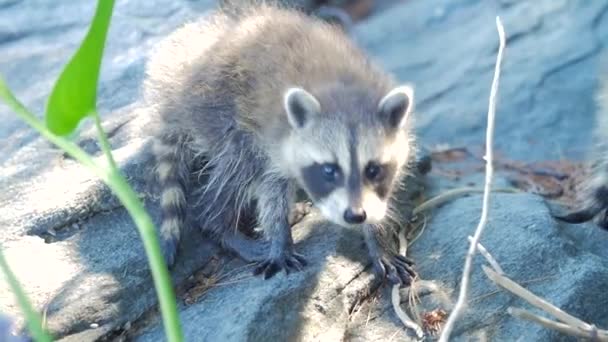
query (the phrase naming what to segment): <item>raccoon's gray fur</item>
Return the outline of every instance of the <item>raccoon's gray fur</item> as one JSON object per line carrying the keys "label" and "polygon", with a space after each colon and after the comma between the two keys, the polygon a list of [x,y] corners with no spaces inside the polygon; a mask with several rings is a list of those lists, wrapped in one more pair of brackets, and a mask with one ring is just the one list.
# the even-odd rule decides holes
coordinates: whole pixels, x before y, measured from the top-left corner
{"label": "raccoon's gray fur", "polygon": [[[187,24],[161,43],[148,64],[145,95],[158,117],[159,128],[155,131],[158,182],[162,190],[162,213],[161,238],[167,263],[173,264],[181,232],[186,226],[193,225],[245,260],[259,263],[255,272],[270,277],[280,270],[300,269],[306,265],[305,257],[295,251],[288,219],[297,189],[303,189],[313,202],[330,221],[344,226],[362,229],[376,271],[394,283],[407,283],[415,275],[411,261],[390,250],[384,234],[392,220],[399,221],[398,213],[391,211],[392,198],[401,178],[410,167],[415,153],[410,127],[414,91],[408,85],[397,86],[393,79],[374,65],[338,28],[298,12],[267,5],[256,5],[237,17],[218,13],[204,20]],[[250,239],[237,229],[244,217],[253,216],[264,230],[265,240]],[[206,177],[202,185],[191,178],[193,174]]]}
{"label": "raccoon's gray fur", "polygon": [[599,89],[595,97],[597,113],[593,138],[597,140],[593,153],[589,158],[591,162],[591,171],[589,177],[582,182],[580,190],[577,191],[578,202],[575,210],[565,212],[561,211],[552,215],[555,217],[569,223],[583,223],[595,219],[599,226],[608,230],[608,138],[607,134],[608,122],[608,77],[603,77],[600,81]]}

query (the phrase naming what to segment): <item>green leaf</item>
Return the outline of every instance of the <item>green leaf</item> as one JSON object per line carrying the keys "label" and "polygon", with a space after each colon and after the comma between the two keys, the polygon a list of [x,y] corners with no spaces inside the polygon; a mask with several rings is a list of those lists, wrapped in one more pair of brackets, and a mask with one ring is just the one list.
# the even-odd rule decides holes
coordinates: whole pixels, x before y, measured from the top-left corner
{"label": "green leaf", "polygon": [[97,86],[103,53],[114,4],[114,0],[99,0],[93,21],[86,36],[75,55],[66,66],[56,83],[47,103],[46,120],[47,127],[54,133],[58,135],[66,135],[74,131],[80,121],[96,109]]}

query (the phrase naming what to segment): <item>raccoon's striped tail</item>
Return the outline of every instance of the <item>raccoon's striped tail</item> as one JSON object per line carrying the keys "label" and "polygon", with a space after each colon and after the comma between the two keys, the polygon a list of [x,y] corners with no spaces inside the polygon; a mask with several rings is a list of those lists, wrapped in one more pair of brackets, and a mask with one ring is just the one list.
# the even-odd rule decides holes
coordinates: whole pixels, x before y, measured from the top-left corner
{"label": "raccoon's striped tail", "polygon": [[154,153],[156,161],[156,174],[161,192],[161,214],[160,237],[161,248],[166,262],[171,267],[174,263],[182,231],[187,221],[187,201],[188,193],[186,188],[190,171],[189,160],[185,155],[187,152],[183,142],[179,138],[170,136],[165,136],[154,142]]}
{"label": "raccoon's striped tail", "polygon": [[574,224],[583,223],[589,221],[595,217],[603,208],[599,206],[595,206],[586,207],[575,211],[571,211],[563,213],[553,214],[555,218],[565,222]]}

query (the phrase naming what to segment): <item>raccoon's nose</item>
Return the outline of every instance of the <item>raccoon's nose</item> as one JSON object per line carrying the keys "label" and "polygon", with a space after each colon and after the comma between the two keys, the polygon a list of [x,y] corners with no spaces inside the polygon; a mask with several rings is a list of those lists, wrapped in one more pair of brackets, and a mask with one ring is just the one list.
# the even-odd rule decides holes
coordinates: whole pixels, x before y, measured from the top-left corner
{"label": "raccoon's nose", "polygon": [[348,208],[344,213],[344,219],[347,223],[352,224],[358,224],[363,223],[366,219],[366,213],[363,208],[359,207],[354,207],[356,208]]}

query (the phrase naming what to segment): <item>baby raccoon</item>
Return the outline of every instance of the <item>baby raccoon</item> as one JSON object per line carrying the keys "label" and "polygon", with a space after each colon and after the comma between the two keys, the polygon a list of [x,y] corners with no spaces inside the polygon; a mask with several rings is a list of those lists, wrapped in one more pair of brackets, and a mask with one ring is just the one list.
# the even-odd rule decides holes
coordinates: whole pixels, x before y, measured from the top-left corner
{"label": "baby raccoon", "polygon": [[554,217],[566,222],[575,224],[587,222],[596,219],[598,226],[608,230],[608,161],[604,159],[595,161],[592,173],[583,185],[583,189],[579,193],[580,202],[577,209],[564,213],[554,214]]}
{"label": "baby raccoon", "polygon": [[[296,11],[258,4],[237,18],[219,12],[204,20],[187,24],[162,42],[148,64],[145,94],[158,118],[155,146],[157,180],[162,190],[162,222],[160,233],[166,260],[173,264],[182,229],[189,225],[195,225],[225,248],[249,262],[257,262],[255,273],[270,277],[279,271],[301,270],[306,264],[305,256],[295,250],[288,218],[295,201],[296,190],[302,189],[328,220],[342,226],[361,229],[376,272],[393,283],[409,283],[415,273],[410,260],[392,251],[383,234],[398,214],[391,211],[396,188],[409,169],[415,153],[410,127],[413,104],[413,89],[407,85],[398,86],[391,77],[376,66],[336,27]],[[264,231],[265,239],[250,238],[237,229],[244,218],[253,216]],[[205,182],[192,181],[192,174],[204,176]]]}
{"label": "baby raccoon", "polygon": [[608,230],[608,137],[606,137],[606,127],[608,127],[608,91],[608,78],[603,78],[598,93],[596,94],[597,112],[596,119],[595,138],[601,141],[596,147],[591,170],[589,177],[582,182],[582,186],[577,195],[579,202],[576,209],[571,211],[565,212],[554,213],[553,216],[563,221],[570,223],[583,223],[595,219],[599,226]]}

